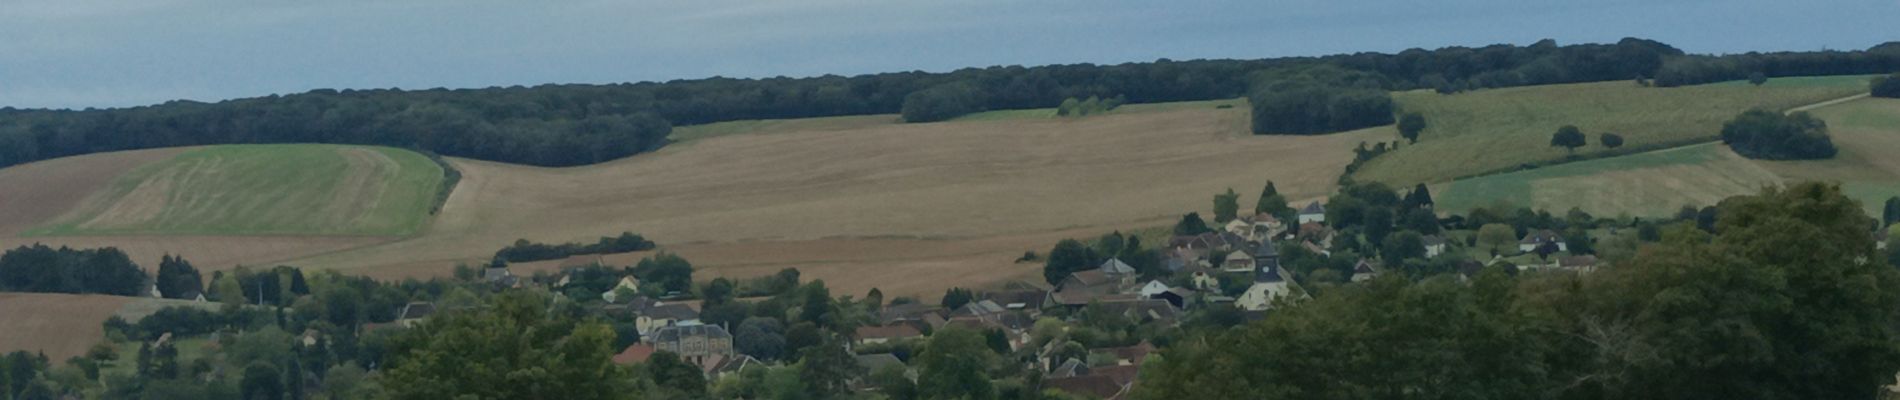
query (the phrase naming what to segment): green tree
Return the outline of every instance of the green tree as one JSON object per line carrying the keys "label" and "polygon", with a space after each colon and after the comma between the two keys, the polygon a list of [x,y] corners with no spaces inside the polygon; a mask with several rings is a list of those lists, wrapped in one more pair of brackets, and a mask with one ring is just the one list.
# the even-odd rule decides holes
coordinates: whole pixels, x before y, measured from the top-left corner
{"label": "green tree", "polygon": [[806,348],[801,351],[801,359],[798,366],[798,375],[809,394],[816,398],[829,398],[850,392],[847,383],[863,373],[855,358],[846,348],[844,344],[835,340],[829,340],[818,345]]}
{"label": "green tree", "polygon": [[1214,197],[1214,221],[1218,224],[1223,224],[1233,220],[1237,217],[1239,195],[1229,187],[1224,194],[1219,194]]}
{"label": "green tree", "polygon": [[1196,235],[1213,231],[1198,214],[1197,212],[1190,212],[1182,217],[1182,218],[1173,228],[1174,235]]}
{"label": "green tree", "polygon": [[1477,234],[1478,243],[1490,249],[1493,254],[1500,254],[1504,252],[1508,249],[1513,249],[1518,241],[1515,229],[1508,225],[1502,224],[1488,224],[1481,226]]}
{"label": "green tree", "polygon": [[707,383],[702,371],[696,366],[680,359],[677,354],[667,351],[660,351],[654,353],[645,364],[645,371],[650,379],[663,391],[674,394],[682,398],[704,398],[707,392]]}
{"label": "green tree", "polygon": [[1284,196],[1280,194],[1272,181],[1268,181],[1262,193],[1257,201],[1254,211],[1257,214],[1264,213],[1274,215],[1282,215],[1287,213],[1291,210]]}
{"label": "green tree", "polygon": [[1405,229],[1417,232],[1421,234],[1428,235],[1439,234],[1442,230],[1439,221],[1435,213],[1431,209],[1417,208],[1405,212],[1403,224]]}
{"label": "green tree", "polygon": [[1070,97],[1063,100],[1058,107],[1056,115],[1065,117],[1072,116],[1078,116],[1078,110],[1080,103],[1075,97]]}
{"label": "green tree", "polygon": [[1624,139],[1620,134],[1606,132],[1601,134],[1600,135],[1599,140],[1600,144],[1606,148],[1613,149],[1620,147],[1624,144]]}
{"label": "green tree", "polygon": [[[495,295],[488,307],[436,314],[429,322],[404,330],[392,338],[382,381],[390,399],[434,399],[466,397],[497,398],[547,398],[588,399],[621,398],[628,394],[627,380],[611,362],[615,335],[611,328],[600,323],[574,321],[567,313],[549,313],[548,299],[529,291],[508,291]],[[698,368],[690,367],[695,377],[699,376]],[[704,393],[703,380],[698,393]]]}
{"label": "green tree", "polygon": [[1428,127],[1426,121],[1422,114],[1415,112],[1406,112],[1399,120],[1397,126],[1401,137],[1407,140],[1411,143],[1415,144],[1421,132]]}
{"label": "green tree", "polygon": [[942,299],[941,305],[946,309],[951,310],[956,310],[969,303],[975,298],[974,294],[971,290],[962,288],[952,288],[947,290]]}
{"label": "green tree", "polygon": [[1719,137],[1739,154],[1753,159],[1787,160],[1825,159],[1833,158],[1839,151],[1830,139],[1826,122],[1803,111],[1789,114],[1767,110],[1758,109],[1748,111],[1725,123]]}
{"label": "green tree", "polygon": [[918,356],[916,363],[919,367],[917,389],[920,399],[963,399],[982,400],[995,398],[995,391],[986,372],[996,356],[985,345],[983,335],[969,329],[953,326],[937,331],[931,336]]}
{"label": "green tree", "polygon": [[[1052,285],[1058,284],[1069,275],[1074,272],[1088,269],[1094,266],[1094,260],[1098,257],[1092,249],[1078,241],[1071,239],[1064,239],[1056,244],[1054,248],[1050,251],[1043,270],[1045,280]],[[949,300],[947,295],[945,300]]]}
{"label": "green tree", "polygon": [[1900,223],[1900,196],[1895,196],[1886,200],[1884,204],[1882,218],[1882,227],[1892,225],[1896,223]]}
{"label": "green tree", "polygon": [[1563,147],[1569,152],[1574,154],[1574,149],[1587,145],[1587,139],[1580,129],[1575,126],[1569,125],[1565,125],[1558,130],[1552,137],[1550,145],[1554,147]]}
{"label": "green tree", "polygon": [[188,299],[195,294],[203,293],[203,282],[199,271],[183,258],[167,254],[162,256],[154,283],[166,298],[182,299]]}
{"label": "green tree", "polygon": [[634,269],[637,275],[644,281],[659,283],[663,290],[670,292],[684,292],[690,290],[692,282],[692,266],[687,260],[675,254],[663,252],[652,257],[644,259],[637,263]]}
{"label": "green tree", "polygon": [[1394,226],[1394,214],[1391,209],[1383,208],[1369,208],[1364,213],[1364,218],[1362,221],[1363,231],[1369,243],[1376,244],[1382,243],[1392,231]]}
{"label": "green tree", "polygon": [[1769,79],[1764,73],[1757,71],[1758,72],[1753,72],[1748,76],[1747,80],[1750,84],[1758,87],[1766,83]]}
{"label": "green tree", "polygon": [[1400,265],[1404,260],[1425,257],[1427,252],[1423,242],[1423,237],[1415,232],[1406,231],[1390,235],[1381,242],[1380,253],[1387,265]]}
{"label": "green tree", "polygon": [[254,362],[245,368],[241,386],[241,399],[246,400],[273,400],[282,399],[284,394],[284,387],[279,370],[267,363],[261,362]]}

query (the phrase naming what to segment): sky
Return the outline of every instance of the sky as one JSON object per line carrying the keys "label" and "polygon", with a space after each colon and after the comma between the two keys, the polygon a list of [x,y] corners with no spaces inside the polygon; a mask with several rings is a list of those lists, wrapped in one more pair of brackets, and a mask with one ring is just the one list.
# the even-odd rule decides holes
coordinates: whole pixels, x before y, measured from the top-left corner
{"label": "sky", "polygon": [[1547,37],[1563,44],[1615,41],[1626,36],[1656,39],[1693,53],[1866,48],[1900,38],[1900,0],[1178,0],[1156,1],[1110,0],[773,0],[625,0],[0,0],[0,107],[39,108],[127,107],[183,99],[206,101],[295,93],[321,88],[465,88],[563,83],[609,83],[700,78],[841,75],[914,70],[945,71],[966,67],[1229,58],[1261,58],[1512,43],[1525,45]]}

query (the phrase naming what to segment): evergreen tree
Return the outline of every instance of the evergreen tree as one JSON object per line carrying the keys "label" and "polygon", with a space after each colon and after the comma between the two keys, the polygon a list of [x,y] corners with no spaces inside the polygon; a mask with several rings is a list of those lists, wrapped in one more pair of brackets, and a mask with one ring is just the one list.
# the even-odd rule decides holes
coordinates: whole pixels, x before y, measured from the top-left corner
{"label": "evergreen tree", "polygon": [[1182,217],[1182,218],[1173,228],[1173,234],[1179,236],[1196,235],[1213,231],[1198,214],[1197,212],[1190,212]]}
{"label": "evergreen tree", "polygon": [[1268,181],[1258,201],[1254,210],[1256,214],[1264,213],[1274,215],[1281,215],[1290,210],[1286,199],[1280,194],[1272,181]]}
{"label": "evergreen tree", "polygon": [[1228,188],[1225,193],[1216,195],[1213,200],[1214,206],[1214,222],[1217,224],[1224,224],[1235,219],[1238,211],[1238,199],[1239,195],[1230,188]]}
{"label": "evergreen tree", "polygon": [[191,295],[204,292],[202,278],[199,271],[181,256],[173,256],[165,253],[161,258],[155,282],[159,290],[166,298],[181,299],[189,299]]}

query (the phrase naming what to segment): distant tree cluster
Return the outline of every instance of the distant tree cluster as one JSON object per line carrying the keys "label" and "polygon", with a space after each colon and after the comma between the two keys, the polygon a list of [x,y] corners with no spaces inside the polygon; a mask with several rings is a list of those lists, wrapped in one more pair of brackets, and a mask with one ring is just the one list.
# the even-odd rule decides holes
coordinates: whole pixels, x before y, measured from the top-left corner
{"label": "distant tree cluster", "polygon": [[525,239],[519,239],[512,245],[499,250],[495,253],[495,258],[509,262],[526,262],[559,259],[575,255],[606,254],[650,250],[655,248],[655,243],[631,232],[624,232],[616,237],[602,237],[596,242],[591,244],[569,243],[554,245],[532,242]]}
{"label": "distant tree cluster", "polygon": [[1335,132],[1389,124],[1393,123],[1394,104],[1383,85],[1384,78],[1365,72],[1343,70],[1331,67],[1318,67],[1291,72],[1266,72],[1254,76],[1258,83],[1248,97],[1253,108],[1252,129],[1255,134],[1294,134],[1303,135]]}
{"label": "distant tree cluster", "polygon": [[1726,123],[1721,133],[1721,139],[1741,155],[1757,159],[1782,160],[1825,159],[1834,157],[1838,151],[1828,136],[1825,122],[1804,112],[1788,114],[1764,110],[1751,110]]}
{"label": "distant tree cluster", "polygon": [[78,250],[65,247],[55,248],[37,244],[11,249],[0,256],[0,291],[56,293],[89,293],[134,296],[143,295],[151,279],[124,252],[112,247]]}
{"label": "distant tree cluster", "polygon": [[1900,72],[1892,75],[1877,77],[1872,80],[1870,86],[1870,93],[1873,97],[1892,98],[1900,98]]}
{"label": "distant tree cluster", "polygon": [[[206,103],[180,100],[144,107],[97,110],[44,110],[0,109],[0,167],[71,155],[144,148],[233,143],[317,143],[372,144],[416,149],[451,156],[548,166],[588,165],[665,146],[672,126],[739,120],[900,113],[910,122],[940,121],[978,111],[1057,107],[1067,99],[1123,97],[1130,104],[1247,97],[1275,101],[1275,117],[1256,121],[1255,132],[1316,133],[1391,122],[1384,91],[1429,88],[1446,94],[1486,88],[1654,77],[1659,87],[1745,78],[1756,71],[1769,76],[1885,73],[1900,69],[1900,43],[1883,44],[1866,51],[1756,53],[1722,56],[1691,56],[1660,42],[1628,37],[1614,44],[1558,45],[1549,39],[1526,46],[1505,45],[1406,50],[1395,54],[1366,53],[1253,60],[1169,60],[1111,65],[1086,64],[968,68],[945,73],[901,72],[841,77],[741,79],[722,78],[600,85],[553,85],[455,89],[314,90],[309,92]],[[1378,79],[1364,84],[1343,84],[1321,79],[1317,89],[1305,81],[1280,86],[1280,79],[1319,67],[1358,72]],[[1313,94],[1320,98],[1302,101],[1287,93]]]}

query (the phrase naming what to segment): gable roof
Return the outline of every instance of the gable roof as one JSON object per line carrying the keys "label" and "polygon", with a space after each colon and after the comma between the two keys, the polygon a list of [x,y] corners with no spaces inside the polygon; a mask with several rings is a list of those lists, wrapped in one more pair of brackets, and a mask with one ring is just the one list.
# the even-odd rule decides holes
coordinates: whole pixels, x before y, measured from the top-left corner
{"label": "gable roof", "polygon": [[1321,238],[1329,237],[1334,234],[1333,230],[1323,224],[1315,222],[1309,222],[1300,225],[1298,236],[1302,237]]}
{"label": "gable roof", "polygon": [[1564,239],[1554,231],[1547,229],[1537,230],[1528,232],[1524,238],[1520,242],[1520,244],[1562,243]]}
{"label": "gable roof", "polygon": [[1014,291],[1005,291],[989,292],[983,295],[984,298],[1002,306],[1006,309],[1020,309],[1033,310],[1040,309],[1047,296],[1047,292],[1039,290],[1016,290]]}
{"label": "gable roof", "polygon": [[411,302],[404,306],[399,313],[399,320],[421,319],[427,317],[435,312],[435,308],[433,304],[428,302]]}
{"label": "gable roof", "polygon": [[1427,235],[1423,237],[1423,244],[1428,247],[1433,246],[1445,245],[1449,241],[1444,236],[1435,234],[1433,235]]}
{"label": "gable roof", "polygon": [[1367,258],[1361,258],[1354,266],[1352,272],[1356,274],[1377,273],[1377,265]]}
{"label": "gable roof", "polygon": [[688,320],[694,320],[699,318],[699,312],[684,304],[676,303],[668,303],[649,306],[638,310],[635,313],[640,316],[644,316],[653,319],[667,319],[679,321]]}
{"label": "gable roof", "polygon": [[918,337],[923,336],[922,332],[910,325],[904,324],[897,324],[885,326],[866,326],[857,328],[852,336],[858,340],[875,339],[896,339]]}
{"label": "gable roof", "polygon": [[903,361],[892,354],[888,353],[879,353],[875,354],[871,354],[855,355],[856,364],[868,373],[877,371],[891,366],[906,367]]}
{"label": "gable roof", "polygon": [[652,356],[657,350],[655,347],[647,343],[635,343],[612,357],[612,361],[617,364],[623,365],[627,365],[644,362]]}
{"label": "gable roof", "polygon": [[1154,346],[1149,342],[1145,340],[1132,346],[1108,348],[1101,349],[1097,351],[1110,354],[1119,360],[1129,360],[1138,363],[1156,350]]}
{"label": "gable roof", "polygon": [[1559,266],[1565,268],[1579,268],[1595,266],[1598,260],[1594,255],[1579,255],[1559,258],[1558,261]]}
{"label": "gable roof", "polygon": [[1058,390],[1063,392],[1103,399],[1115,399],[1125,391],[1126,387],[1119,384],[1111,377],[1099,375],[1085,375],[1079,376],[1044,379],[1043,384],[1045,388]]}
{"label": "gable roof", "polygon": [[670,342],[679,341],[689,337],[701,337],[730,339],[731,335],[722,327],[715,325],[676,325],[658,328],[653,334],[654,342]]}
{"label": "gable roof", "polygon": [[1058,289],[1061,290],[1076,289],[1070,284],[1079,285],[1082,287],[1091,287],[1107,283],[1113,282],[1103,270],[1095,269],[1075,272],[1071,274],[1069,278],[1064,280]]}
{"label": "gable roof", "polygon": [[1135,268],[1116,258],[1112,258],[1101,264],[1100,268],[1104,273],[1112,275],[1127,275],[1136,273]]}
{"label": "gable roof", "polygon": [[1317,214],[1322,215],[1326,212],[1324,206],[1318,201],[1313,201],[1299,211],[1299,214],[1304,215],[1310,215]]}

